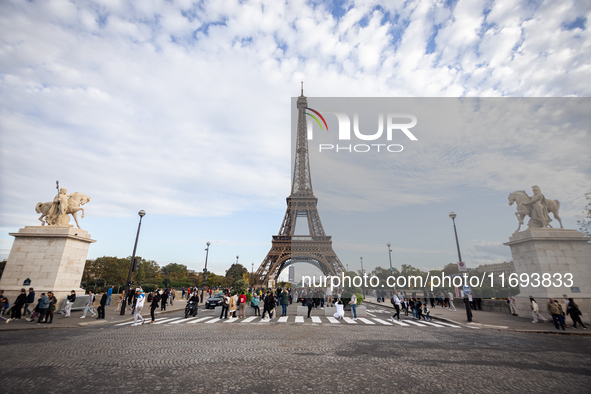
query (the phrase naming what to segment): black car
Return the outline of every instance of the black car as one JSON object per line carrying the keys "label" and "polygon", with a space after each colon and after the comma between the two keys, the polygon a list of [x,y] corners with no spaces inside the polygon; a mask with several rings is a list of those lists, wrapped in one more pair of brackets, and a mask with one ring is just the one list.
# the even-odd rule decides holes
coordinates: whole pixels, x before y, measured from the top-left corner
{"label": "black car", "polygon": [[217,306],[222,306],[223,299],[223,295],[221,294],[216,294],[209,298],[208,298],[205,304],[205,308],[207,309],[214,308]]}

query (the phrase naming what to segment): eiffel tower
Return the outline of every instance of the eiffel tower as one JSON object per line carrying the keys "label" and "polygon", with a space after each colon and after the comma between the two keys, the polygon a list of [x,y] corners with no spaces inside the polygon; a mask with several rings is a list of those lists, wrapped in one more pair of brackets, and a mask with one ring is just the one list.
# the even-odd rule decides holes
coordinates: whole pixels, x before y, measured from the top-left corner
{"label": "eiffel tower", "polygon": [[[298,117],[295,158],[293,178],[291,193],[287,199],[287,208],[278,236],[273,236],[271,249],[257,271],[259,285],[268,286],[269,280],[276,281],[281,272],[292,264],[302,262],[311,264],[320,269],[325,276],[336,275],[346,271],[332,247],[331,237],[325,234],[317,209],[317,199],[313,193],[309,161],[306,117],[307,99],[303,94],[303,81],[302,83],[301,94],[297,99]],[[307,217],[309,235],[295,235],[296,219]]]}

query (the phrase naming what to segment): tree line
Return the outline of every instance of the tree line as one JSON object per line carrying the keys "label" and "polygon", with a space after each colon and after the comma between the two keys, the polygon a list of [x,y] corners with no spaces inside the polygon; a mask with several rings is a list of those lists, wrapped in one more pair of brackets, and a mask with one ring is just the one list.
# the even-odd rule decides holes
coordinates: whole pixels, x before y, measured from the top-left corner
{"label": "tree line", "polygon": [[[150,291],[158,287],[201,287],[203,283],[203,273],[189,270],[186,265],[175,263],[169,263],[161,267],[156,261],[144,259],[140,256],[136,256],[136,266],[131,278],[135,285],[139,285],[145,290]],[[85,266],[82,278],[81,287],[99,289],[115,286],[117,291],[125,286],[131,263],[131,256],[123,258],[104,256],[93,260],[87,260]],[[224,287],[235,286],[241,280],[248,284],[251,279],[247,269],[240,264],[232,264],[224,276],[208,272],[206,286],[211,287]],[[240,282],[240,288],[245,284]]]}

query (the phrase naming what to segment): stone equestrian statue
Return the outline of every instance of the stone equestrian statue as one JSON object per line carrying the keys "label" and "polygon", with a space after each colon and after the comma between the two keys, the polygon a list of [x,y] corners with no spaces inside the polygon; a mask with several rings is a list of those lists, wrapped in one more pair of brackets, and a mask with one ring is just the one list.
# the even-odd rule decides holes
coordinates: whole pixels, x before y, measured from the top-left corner
{"label": "stone equestrian statue", "polygon": [[517,211],[515,214],[519,222],[519,226],[516,232],[519,231],[524,222],[523,220],[525,216],[529,216],[528,228],[553,228],[549,223],[553,220],[549,217],[549,213],[553,213],[554,218],[560,223],[560,227],[563,228],[561,220],[558,214],[560,206],[559,200],[554,200],[546,199],[538,186],[533,186],[532,190],[534,194],[530,198],[525,191],[516,191],[510,194],[508,198],[510,207],[515,202],[517,206]]}
{"label": "stone equestrian statue", "polygon": [[89,202],[91,198],[84,194],[76,192],[77,193],[68,194],[65,188],[59,188],[59,182],[57,182],[58,193],[52,202],[43,203],[39,202],[36,206],[36,212],[43,214],[38,218],[42,223],[42,225],[48,224],[50,226],[69,226],[69,215],[72,215],[79,229],[80,227],[77,218],[77,212],[82,211],[81,218],[84,218],[84,209],[80,206]]}

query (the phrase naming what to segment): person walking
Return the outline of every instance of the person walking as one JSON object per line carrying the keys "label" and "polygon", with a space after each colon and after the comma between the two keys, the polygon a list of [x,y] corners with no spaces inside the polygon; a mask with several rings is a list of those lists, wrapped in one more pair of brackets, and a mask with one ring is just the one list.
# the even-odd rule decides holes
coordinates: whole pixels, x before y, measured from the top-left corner
{"label": "person walking", "polygon": [[245,310],[247,299],[246,294],[245,296],[244,292],[241,292],[240,296],[238,297],[239,307],[239,317],[241,318],[245,318]]}
{"label": "person walking", "polygon": [[454,302],[454,297],[452,292],[450,291],[448,292],[449,308],[448,308],[451,312],[451,308],[453,308],[453,311],[456,312],[457,310],[455,306],[453,300]]}
{"label": "person walking", "polygon": [[160,307],[161,305],[161,311],[166,311],[166,307],[168,300],[168,295],[169,297],[168,289],[161,294],[161,302]]}
{"label": "person walking", "polygon": [[8,319],[2,316],[3,314],[4,309],[5,309],[8,302],[6,298],[1,294],[0,295],[0,319],[4,320],[6,324],[10,322],[11,319],[8,318]]}
{"label": "person walking", "polygon": [[158,291],[157,290],[153,292],[151,300],[150,308],[151,322],[149,323],[154,323],[155,321],[155,312],[156,308],[158,308],[161,297]]}
{"label": "person walking", "polygon": [[547,309],[548,313],[552,316],[553,322],[554,323],[557,330],[559,330],[559,324],[563,331],[565,328],[562,322],[561,316],[561,312],[559,307],[553,298],[549,298],[549,300],[547,304]]}
{"label": "person walking", "polygon": [[579,308],[572,298],[568,298],[567,308],[567,312],[565,313],[569,314],[573,322],[573,328],[577,329],[577,323],[584,329],[586,329],[586,326],[582,323],[581,318],[582,313],[581,313]]}
{"label": "person walking", "polygon": [[97,319],[105,319],[105,309],[109,295],[105,294],[104,290],[101,290],[101,298],[99,302],[99,306],[97,309],[98,315]]}
{"label": "person walking", "polygon": [[409,311],[409,303],[406,297],[405,297],[401,303],[402,309],[404,310],[405,316],[406,317],[408,317]]}
{"label": "person walking", "polygon": [[111,286],[108,290],[107,292],[106,307],[110,306],[111,304],[112,295],[114,290],[114,286]]}
{"label": "person walking", "polygon": [[423,308],[423,311],[425,316],[425,320],[427,321],[431,321],[433,320],[431,316],[430,315],[430,308],[429,308],[426,303]]}
{"label": "person walking", "polygon": [[20,320],[21,318],[21,313],[23,308],[27,302],[27,297],[25,288],[22,288],[20,293],[17,297],[11,309],[11,320]]}
{"label": "person walking", "polygon": [[35,302],[35,293],[33,287],[29,288],[29,292],[27,296],[27,300],[24,308],[24,312],[23,312],[25,319],[28,313],[30,316],[32,313],[32,312],[28,310],[29,305],[34,304]]}
{"label": "person walking", "polygon": [[259,297],[258,295],[254,294],[251,300],[251,305],[254,309],[255,316],[260,316]]}
{"label": "person walking", "polygon": [[566,315],[561,305],[558,301],[559,300],[554,300],[554,302],[558,308],[560,313],[559,316],[563,326],[566,328],[570,327],[566,324],[565,316],[566,318]]}
{"label": "person walking", "polygon": [[235,294],[234,296],[230,296],[229,301],[229,312],[232,318],[235,318],[236,316],[237,304],[237,298]]}
{"label": "person walking", "polygon": [[273,320],[273,312],[275,308],[276,305],[275,300],[275,294],[268,290],[265,298],[264,301],[264,309],[262,319],[266,318],[265,317],[265,313],[268,312],[270,321],[271,320]]}
{"label": "person walking", "polygon": [[226,291],[223,296],[222,301],[222,308],[220,316],[220,320],[225,315],[224,319],[228,319],[228,314],[230,299],[228,291]]}
{"label": "person walking", "polygon": [[287,308],[289,301],[289,297],[287,291],[284,289],[280,295],[280,304],[282,307],[282,315],[280,316],[287,316]]}
{"label": "person walking", "polygon": [[48,292],[47,296],[48,296],[50,303],[47,312],[45,316],[45,323],[50,324],[52,324],[53,316],[56,309],[57,299],[54,295],[53,292]]}
{"label": "person walking", "polygon": [[357,320],[356,308],[357,304],[357,298],[355,294],[356,293],[352,293],[350,302],[348,303],[351,305],[351,309],[353,317],[353,320]]}
{"label": "person walking", "polygon": [[145,319],[141,316],[141,312],[143,308],[145,301],[145,295],[143,290],[139,290],[139,295],[138,295],[134,311],[134,322],[131,326],[137,326],[138,324],[138,319],[140,320],[142,325],[145,323]]}
{"label": "person walking", "polygon": [[88,290],[88,298],[84,309],[83,314],[80,318],[86,318],[86,315],[89,310],[94,318],[95,315],[94,308],[94,304],[95,298],[93,293],[92,290]]}
{"label": "person walking", "polygon": [[125,292],[123,289],[122,294],[120,294],[117,302],[118,302],[117,308],[116,308],[115,312],[119,311],[121,307],[123,299],[125,298]]}
{"label": "person walking", "polygon": [[47,312],[49,307],[50,301],[49,297],[44,293],[42,293],[42,295],[41,299],[39,303],[39,317],[37,323],[38,325],[43,323],[43,320]]}
{"label": "person walking", "polygon": [[306,294],[306,303],[308,310],[307,319],[311,319],[311,315],[310,317],[311,312],[314,307],[314,305],[313,294],[311,290],[307,290],[309,291]]}
{"label": "person walking", "polygon": [[76,299],[76,294],[74,290],[72,290],[70,295],[68,295],[66,300],[66,304],[64,308],[64,317],[66,318],[70,317],[71,309],[73,304]]}
{"label": "person walking", "polygon": [[392,317],[391,315],[391,320],[394,321],[395,319],[396,318],[399,322],[400,320],[400,308],[401,304],[400,300],[396,294],[394,294],[391,300],[396,312]]}
{"label": "person walking", "polygon": [[539,307],[537,303],[534,298],[530,296],[530,307],[532,311],[532,315],[533,319],[532,323],[538,323],[538,318],[542,319],[547,324],[547,320],[539,313]]}
{"label": "person walking", "polygon": [[517,316],[517,312],[515,302],[516,302],[515,298],[511,295],[508,300],[509,300],[509,304],[511,313],[513,316]]}
{"label": "person walking", "polygon": [[413,319],[416,319],[417,314],[416,313],[415,302],[414,298],[411,297],[409,301],[409,307],[412,313]]}
{"label": "person walking", "polygon": [[423,305],[420,298],[417,298],[416,302],[415,303],[415,308],[417,312],[417,319],[420,320],[421,320],[422,317],[424,320],[422,305],[423,307]]}

